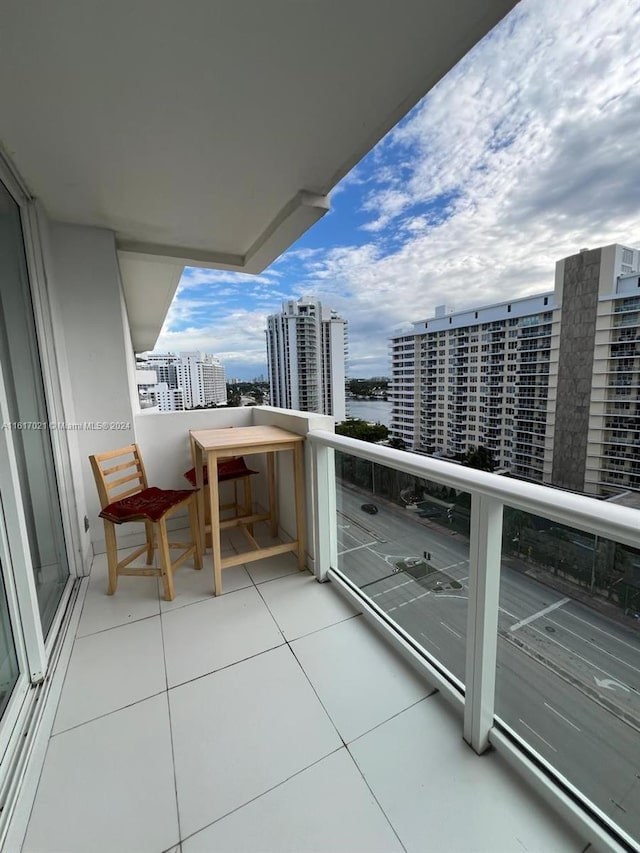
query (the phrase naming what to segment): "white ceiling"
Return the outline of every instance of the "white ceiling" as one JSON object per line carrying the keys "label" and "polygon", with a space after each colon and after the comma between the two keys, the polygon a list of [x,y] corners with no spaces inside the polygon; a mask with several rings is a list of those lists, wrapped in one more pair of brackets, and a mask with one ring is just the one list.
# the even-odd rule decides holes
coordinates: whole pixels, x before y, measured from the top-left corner
{"label": "white ceiling", "polygon": [[[514,0],[166,0],[3,0],[0,33],[0,142],[31,190],[54,219],[109,228],[115,232],[121,257],[149,260],[256,272],[265,267],[328,210],[328,192],[419,99],[515,4]],[[126,289],[135,286],[122,271]]]}

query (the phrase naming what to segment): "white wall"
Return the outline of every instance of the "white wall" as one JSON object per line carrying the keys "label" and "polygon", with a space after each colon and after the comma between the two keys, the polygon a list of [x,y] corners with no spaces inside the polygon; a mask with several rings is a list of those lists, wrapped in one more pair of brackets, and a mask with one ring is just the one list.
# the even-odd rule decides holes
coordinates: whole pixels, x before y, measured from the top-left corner
{"label": "white wall", "polygon": [[[188,430],[193,429],[221,428],[257,425],[273,425],[304,436],[313,428],[334,432],[334,419],[329,416],[264,406],[169,413],[154,413],[142,412],[135,417],[136,438],[141,450],[150,483],[166,488],[187,488],[188,484],[183,475],[191,466]],[[278,512],[280,528],[289,537],[294,538],[296,531],[292,457],[290,453],[276,454],[278,487]],[[306,515],[307,563],[311,569],[314,563],[315,547],[313,525],[314,513],[311,446],[306,442],[304,452],[304,479]],[[266,476],[256,477],[252,486],[255,502],[267,506]],[[266,473],[266,460],[261,453],[247,458],[248,466],[262,473]],[[186,519],[176,517],[174,527],[186,525]],[[131,544],[141,541],[139,535],[124,540]],[[104,551],[104,542],[94,543],[96,551]]]}
{"label": "white wall", "polygon": [[[50,418],[58,422],[76,423],[75,407],[70,380],[69,361],[64,330],[64,313],[60,299],[60,292],[56,276],[51,238],[51,223],[42,206],[37,201],[34,205],[34,222],[40,242],[42,268],[39,276],[46,291],[45,303],[50,317],[51,329],[46,341],[41,341],[41,356],[43,363],[43,373],[49,375],[54,399],[48,399]],[[58,485],[61,492],[66,494],[71,528],[67,545],[73,551],[74,559],[69,571],[85,574],[89,572],[93,556],[90,533],[85,530],[84,521],[86,506],[83,465],[80,457],[78,437],[75,431],[54,432],[51,438],[58,465],[57,472]],[[65,506],[62,510],[65,517]]]}
{"label": "white wall", "polygon": [[145,465],[149,483],[162,488],[181,489],[190,487],[183,475],[192,465],[190,454],[189,430],[196,429],[222,428],[246,426],[252,425],[251,407],[158,413],[141,411],[135,418],[135,433]]}
{"label": "white wall", "polygon": [[108,230],[50,222],[48,243],[50,268],[48,273],[59,309],[59,324],[64,339],[68,368],[68,392],[72,398],[75,423],[110,423],[130,425],[122,429],[97,430],[86,428],[74,430],[88,516],[92,544],[103,537],[102,523],[97,517],[99,506],[97,492],[88,460],[90,454],[129,444],[134,440],[134,419],[129,384],[129,368],[126,357],[131,345],[123,325],[123,312],[119,271],[113,234]]}

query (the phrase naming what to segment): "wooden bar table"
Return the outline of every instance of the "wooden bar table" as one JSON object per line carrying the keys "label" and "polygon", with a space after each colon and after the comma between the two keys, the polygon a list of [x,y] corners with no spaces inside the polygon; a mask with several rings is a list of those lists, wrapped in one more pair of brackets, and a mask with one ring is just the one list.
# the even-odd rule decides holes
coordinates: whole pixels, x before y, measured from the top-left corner
{"label": "wooden bar table", "polygon": [[[195,454],[196,482],[198,489],[199,528],[203,546],[206,542],[204,511],[203,464],[207,464],[211,514],[211,534],[215,596],[222,593],[222,570],[228,567],[293,551],[297,552],[299,569],[304,569],[305,539],[303,465],[302,450],[304,437],[275,426],[251,426],[220,429],[191,430],[190,435],[194,442]],[[264,452],[267,456],[268,489],[269,505],[267,513],[240,516],[220,521],[219,492],[217,473],[217,463],[220,458],[235,456],[247,456]],[[293,461],[296,526],[296,540],[262,548],[247,528],[257,521],[270,520],[272,538],[278,535],[278,523],[275,466],[275,453],[292,450]],[[232,526],[240,526],[252,547],[250,551],[223,558],[221,554],[221,530]]]}

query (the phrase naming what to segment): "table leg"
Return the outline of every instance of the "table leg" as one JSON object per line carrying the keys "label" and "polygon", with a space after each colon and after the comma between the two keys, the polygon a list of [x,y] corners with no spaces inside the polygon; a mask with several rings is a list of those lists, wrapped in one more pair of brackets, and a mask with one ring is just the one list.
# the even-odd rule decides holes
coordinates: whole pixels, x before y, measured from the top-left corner
{"label": "table leg", "polygon": [[222,594],[221,546],[220,541],[219,493],[217,470],[217,454],[209,451],[207,460],[210,501],[211,533],[212,550],[213,560],[214,586],[214,594],[217,596]]}
{"label": "table leg", "polygon": [[278,508],[275,475],[275,452],[269,452],[267,455],[268,477],[269,510],[270,516],[271,534],[272,538],[277,538],[278,534]]}
{"label": "table leg", "polygon": [[203,479],[203,466],[204,462],[202,449],[199,445],[195,445],[194,462],[195,466],[197,494],[196,499],[197,503],[198,525],[198,534],[200,538],[201,553],[204,555],[206,551],[205,511],[204,504],[205,506]]}
{"label": "table leg", "polygon": [[303,460],[302,449],[302,443],[299,442],[294,445],[293,452],[295,492],[296,521],[298,566],[300,570],[305,569],[305,529],[304,506]]}

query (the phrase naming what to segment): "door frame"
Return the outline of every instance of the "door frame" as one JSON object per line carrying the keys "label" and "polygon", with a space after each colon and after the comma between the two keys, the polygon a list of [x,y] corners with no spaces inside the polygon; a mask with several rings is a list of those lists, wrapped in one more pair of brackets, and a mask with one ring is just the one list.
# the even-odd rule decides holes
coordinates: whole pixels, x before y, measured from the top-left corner
{"label": "door frame", "polygon": [[[50,430],[54,470],[69,576],[46,639],[43,634],[32,567],[14,446],[10,430],[2,430],[3,435],[0,441],[0,462],[4,463],[4,475],[9,477],[13,499],[3,501],[7,535],[22,632],[24,639],[31,683],[38,683],[45,677],[48,663],[74,583],[84,572],[82,562],[81,536],[76,509],[76,485],[73,478],[67,430]],[[34,315],[35,335],[48,415],[51,421],[66,422],[66,416],[61,384],[59,349],[56,345],[44,258],[41,219],[37,203],[9,160],[0,151],[0,180],[19,208],[27,275]],[[4,380],[0,364],[0,409],[4,423],[9,420]]]}

